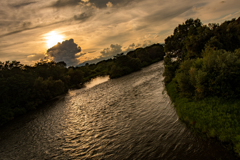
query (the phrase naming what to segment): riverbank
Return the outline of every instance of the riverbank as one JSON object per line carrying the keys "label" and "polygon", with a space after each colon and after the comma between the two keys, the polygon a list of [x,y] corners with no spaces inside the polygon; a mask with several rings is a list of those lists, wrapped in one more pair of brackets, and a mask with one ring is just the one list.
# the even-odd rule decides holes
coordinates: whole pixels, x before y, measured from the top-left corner
{"label": "riverbank", "polygon": [[186,123],[189,127],[198,132],[204,133],[210,138],[217,138],[226,145],[227,144],[228,149],[234,150],[240,157],[240,123],[239,125],[240,115],[239,107],[240,105],[240,100],[235,99],[230,100],[226,100],[217,97],[205,98],[201,100],[196,101],[188,98],[182,97],[178,94],[176,84],[174,80],[166,85],[167,92],[175,106],[180,119],[181,120]]}
{"label": "riverbank", "polygon": [[32,110],[41,107],[41,105],[58,96],[67,93],[69,89],[77,89],[82,88],[84,83],[88,82],[94,77],[109,75],[110,79],[116,78],[141,70],[141,68],[148,66],[163,59],[164,55],[165,55],[163,46],[159,44],[154,44],[144,48],[139,48],[126,54],[118,54],[112,58],[98,62],[97,64],[85,64],[85,66],[67,67],[66,62],[42,61],[38,62],[33,66],[24,65],[17,61],[0,63],[0,126],[12,120],[19,115],[23,115]]}
{"label": "riverbank", "polygon": [[0,128],[0,159],[104,159],[150,159],[171,160],[175,159],[190,160],[237,160],[232,153],[228,151],[218,142],[214,140],[208,140],[201,136],[194,133],[184,124],[177,119],[179,119],[168,95],[163,93],[164,87],[162,74],[164,70],[163,61],[152,65],[141,70],[117,79],[112,79],[91,88],[87,88],[76,90],[72,90],[65,96],[60,99],[38,109],[33,112],[15,120],[14,122]]}

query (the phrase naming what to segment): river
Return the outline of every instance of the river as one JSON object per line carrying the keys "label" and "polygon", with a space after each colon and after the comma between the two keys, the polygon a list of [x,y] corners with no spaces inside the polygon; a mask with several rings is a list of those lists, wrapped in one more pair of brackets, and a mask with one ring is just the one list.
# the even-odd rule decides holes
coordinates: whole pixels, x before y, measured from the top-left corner
{"label": "river", "polygon": [[164,90],[163,78],[162,74],[164,70],[163,61],[152,65],[132,74],[116,79],[100,78],[97,83],[87,85],[87,87],[77,90],[73,90],[56,100],[47,104],[42,108],[20,117],[0,128],[0,159],[7,160],[26,160],[31,159],[35,160],[52,159],[60,160],[75,159],[106,159],[113,160],[134,159],[138,160],[142,159],[179,160],[213,160],[236,159],[232,152],[227,151],[220,143],[210,139],[210,140],[194,133],[189,129],[179,119],[169,97]]}

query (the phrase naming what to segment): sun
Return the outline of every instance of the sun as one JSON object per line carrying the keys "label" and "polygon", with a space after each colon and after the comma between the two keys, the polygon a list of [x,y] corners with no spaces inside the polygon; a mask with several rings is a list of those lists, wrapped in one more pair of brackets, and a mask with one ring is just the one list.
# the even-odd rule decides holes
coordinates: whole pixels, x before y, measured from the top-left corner
{"label": "sun", "polygon": [[57,44],[58,42],[62,42],[64,40],[64,36],[62,35],[61,35],[55,31],[50,31],[52,32],[47,33],[45,37],[46,41],[47,47],[50,48]]}

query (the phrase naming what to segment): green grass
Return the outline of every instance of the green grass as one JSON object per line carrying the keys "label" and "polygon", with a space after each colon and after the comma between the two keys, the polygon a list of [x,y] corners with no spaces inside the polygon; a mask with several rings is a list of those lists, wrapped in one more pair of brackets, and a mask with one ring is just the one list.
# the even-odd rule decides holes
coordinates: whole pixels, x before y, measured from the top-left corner
{"label": "green grass", "polygon": [[202,100],[197,101],[182,97],[178,95],[176,88],[176,84],[172,81],[166,85],[167,91],[171,99],[174,103],[178,114],[180,119],[189,125],[193,129],[196,131],[205,133],[208,137],[217,138],[221,141],[225,143],[232,144],[234,150],[240,157],[240,100],[227,100],[222,98],[214,97],[206,98]]}

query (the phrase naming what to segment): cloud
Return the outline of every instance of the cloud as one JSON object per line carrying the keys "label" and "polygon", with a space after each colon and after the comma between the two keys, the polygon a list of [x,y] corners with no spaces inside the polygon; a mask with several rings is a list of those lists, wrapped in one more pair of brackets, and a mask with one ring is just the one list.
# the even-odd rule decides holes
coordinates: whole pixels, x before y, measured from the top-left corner
{"label": "cloud", "polygon": [[134,45],[136,44],[134,43],[131,44],[127,47],[123,47],[126,48],[122,50],[122,46],[118,44],[112,44],[111,43],[110,48],[104,48],[103,51],[99,52],[101,53],[101,56],[99,56],[93,59],[85,61],[84,60],[82,64],[81,62],[78,66],[82,66],[86,64],[87,63],[91,64],[93,63],[97,63],[103,60],[105,60],[111,58],[116,55],[122,53],[127,53],[136,49],[139,48],[143,47],[143,48],[152,44],[153,43],[149,40],[145,40],[143,44]]}
{"label": "cloud", "polygon": [[104,57],[98,57],[93,59],[85,61],[84,62],[77,65],[78,66],[83,66],[87,63],[92,64],[97,63],[104,60],[112,58],[110,57],[106,57],[108,58]]}
{"label": "cloud", "polygon": [[152,41],[150,40],[145,40],[142,45],[141,47],[143,48],[148,46],[152,44]]}
{"label": "cloud", "polygon": [[[27,61],[26,55],[32,55],[32,53],[42,53],[46,51],[46,44],[42,35],[54,30],[61,32],[65,37],[72,38],[84,48],[87,55],[81,56],[81,62],[103,56],[112,55],[116,55],[111,50],[110,44],[118,44],[123,46],[118,52],[124,52],[134,47],[128,45],[134,42],[135,48],[149,45],[143,41],[149,40],[153,43],[163,43],[165,38],[172,34],[175,27],[190,18],[199,18],[205,24],[212,23],[221,23],[225,20],[235,18],[240,16],[239,8],[240,0],[200,0],[196,1],[188,0],[183,0],[179,1],[173,0],[84,0],[13,0],[12,1],[2,0],[0,7],[0,59],[8,59],[13,58],[22,61]],[[90,54],[87,52],[97,51]]]}
{"label": "cloud", "polygon": [[96,6],[98,8],[103,8],[115,6],[123,6],[128,4],[132,2],[139,1],[143,1],[141,0],[57,0],[56,2],[52,3],[53,4],[49,7],[54,7],[58,8],[69,7],[80,5],[92,6]]}
{"label": "cloud", "polygon": [[84,54],[79,54],[80,51],[81,53],[81,49],[76,43],[75,44],[73,39],[68,40],[64,41],[61,43],[59,43],[46,51],[48,52],[46,53],[48,57],[49,58],[53,59],[56,62],[63,61],[69,66],[74,66],[78,64],[79,62],[78,58],[81,56],[86,55],[83,53]]}
{"label": "cloud", "polygon": [[80,57],[86,55],[88,53],[79,53],[75,55],[78,57]]}
{"label": "cloud", "polygon": [[17,8],[19,8],[27,6],[31,4],[35,3],[37,2],[24,2],[26,3],[13,4],[10,5],[11,7],[19,9]]}
{"label": "cloud", "polygon": [[172,8],[171,4],[170,6],[166,5],[166,8],[163,8],[152,13],[144,17],[143,17],[142,21],[144,22],[144,25],[151,23],[151,24],[155,24],[170,20],[170,19],[174,18],[191,9],[192,9],[192,5],[193,4],[189,3],[187,4]]}
{"label": "cloud", "polygon": [[106,6],[110,8],[114,5],[110,2],[109,2],[105,4],[107,5]]}
{"label": "cloud", "polygon": [[136,45],[135,44],[135,43],[130,44],[128,47],[125,47],[126,49],[125,48],[124,53],[127,53],[134,50],[138,48],[144,48],[153,44],[150,40],[146,40],[142,43],[144,44],[140,44],[140,43]]}
{"label": "cloud", "polygon": [[133,2],[139,2],[143,0],[88,0],[91,2],[95,4],[96,6],[96,7],[101,8],[110,7],[107,5],[116,6],[124,6],[129,4]]}
{"label": "cloud", "polygon": [[36,53],[34,54],[28,55],[27,58],[28,61],[36,62],[37,61],[44,58],[44,54],[40,54]]}
{"label": "cloud", "polygon": [[13,31],[0,35],[0,39],[2,37],[8,36],[19,33],[30,30],[32,30],[36,29],[50,26],[63,23],[69,21],[69,19],[67,20],[59,21],[47,24],[44,24],[31,27],[27,27],[31,25],[31,22],[27,22],[22,24],[21,27],[22,28],[14,31]]}
{"label": "cloud", "polygon": [[135,44],[133,43],[134,44],[130,44],[128,48],[135,48]]}
{"label": "cloud", "polygon": [[76,15],[74,15],[74,19],[80,21],[85,21],[91,17],[92,15],[92,13],[87,13],[86,12]]}
{"label": "cloud", "polygon": [[79,5],[79,3],[83,1],[80,0],[57,0],[56,2],[51,5],[51,7],[62,8],[62,7],[75,6]]}
{"label": "cloud", "polygon": [[131,43],[133,44],[130,44],[126,50],[124,50],[124,53],[128,53],[128,52],[136,49],[136,47],[135,43]]}
{"label": "cloud", "polygon": [[48,7],[52,7],[60,9],[60,8],[73,7],[80,6],[91,7],[96,8],[96,6],[93,2],[92,4],[91,1],[87,0],[57,0],[57,1],[53,3]]}
{"label": "cloud", "polygon": [[118,54],[122,52],[122,48],[121,50],[122,46],[118,44],[113,45],[115,44],[111,44],[110,47],[111,48],[107,48],[103,49],[104,50],[100,52],[102,55],[102,57],[107,57],[112,56]]}

